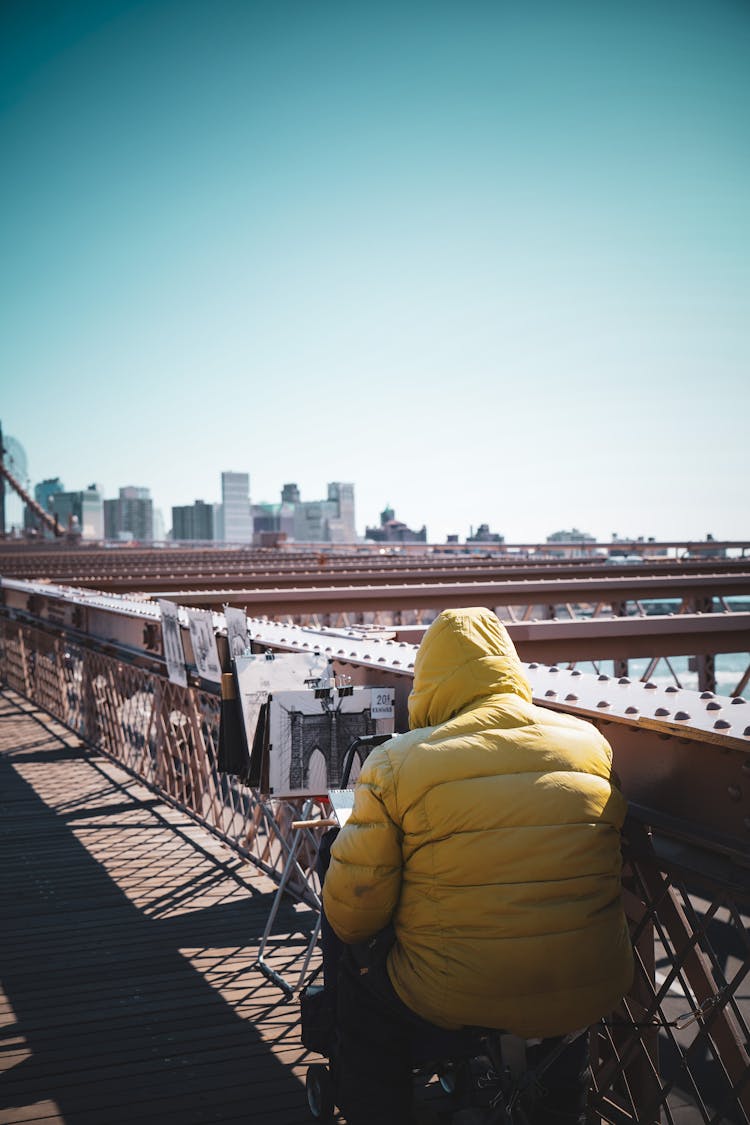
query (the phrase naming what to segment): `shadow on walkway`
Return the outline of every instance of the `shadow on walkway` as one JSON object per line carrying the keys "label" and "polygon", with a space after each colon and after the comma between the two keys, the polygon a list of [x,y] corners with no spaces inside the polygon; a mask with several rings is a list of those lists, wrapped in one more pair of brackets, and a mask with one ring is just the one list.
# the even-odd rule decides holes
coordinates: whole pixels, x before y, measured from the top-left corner
{"label": "shadow on walkway", "polygon": [[[248,897],[170,919],[148,919],[72,832],[84,813],[80,808],[71,819],[52,811],[14,767],[32,760],[63,772],[83,757],[74,747],[65,756],[57,739],[48,735],[48,756],[38,735],[28,738],[32,717],[6,713],[0,717],[2,727],[14,722],[31,755],[0,755],[0,832],[5,860],[0,866],[0,949],[3,989],[12,1010],[2,1021],[0,1065],[7,1067],[0,1092],[1,1121],[63,1120],[67,1125],[99,1125],[136,1120],[145,1123],[236,1121],[268,1121],[278,1125],[295,1125],[309,1120],[303,1089],[288,1065],[302,1056],[296,1033],[286,1034],[296,1020],[296,1006],[279,1004],[278,992],[248,970],[254,951],[248,946],[263,927],[267,896]],[[243,1018],[180,952],[180,947],[234,947],[241,955],[234,976],[241,985],[237,1003],[253,1015],[266,1014],[279,1055],[286,1039],[288,1059],[277,1057],[248,1017]],[[108,807],[92,802],[90,817],[111,811],[117,819],[125,809],[151,815],[133,799]],[[132,822],[123,826],[122,863],[127,862],[127,841]],[[149,858],[131,860],[148,871]],[[222,967],[232,976],[230,957]]]}

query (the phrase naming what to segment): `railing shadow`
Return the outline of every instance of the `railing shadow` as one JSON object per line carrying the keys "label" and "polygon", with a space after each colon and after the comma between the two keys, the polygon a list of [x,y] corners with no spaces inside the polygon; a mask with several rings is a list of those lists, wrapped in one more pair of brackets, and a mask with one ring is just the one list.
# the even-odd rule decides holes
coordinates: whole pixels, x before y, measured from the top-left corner
{"label": "railing shadow", "polygon": [[[10,862],[0,863],[0,900],[3,916],[0,938],[4,990],[16,1020],[5,1035],[6,1061],[18,1060],[6,1073],[0,1095],[0,1117],[9,1123],[28,1114],[22,1107],[50,1101],[67,1125],[99,1125],[123,1121],[192,1123],[240,1119],[292,1124],[306,1120],[307,1110],[300,1082],[274,1054],[257,1027],[241,1015],[179,951],[186,946],[251,946],[263,924],[262,911],[249,902],[232,902],[170,919],[152,919],[136,906],[74,834],[67,818],[50,809],[4,755],[0,761],[3,812],[0,830]],[[60,761],[59,744],[50,750],[50,760]],[[37,743],[32,752],[37,763],[44,758]],[[253,992],[250,973],[243,994]]]}

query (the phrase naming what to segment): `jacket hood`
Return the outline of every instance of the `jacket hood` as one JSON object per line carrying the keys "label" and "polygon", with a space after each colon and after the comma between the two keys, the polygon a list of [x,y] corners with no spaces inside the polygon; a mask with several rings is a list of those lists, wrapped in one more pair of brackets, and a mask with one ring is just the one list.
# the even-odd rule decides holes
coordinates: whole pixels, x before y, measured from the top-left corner
{"label": "jacket hood", "polygon": [[513,693],[531,703],[532,693],[513,643],[505,628],[494,614],[484,607],[443,611],[429,627],[422,640],[415,659],[413,688],[408,699],[410,729],[439,725],[446,721],[477,700],[501,693]]}

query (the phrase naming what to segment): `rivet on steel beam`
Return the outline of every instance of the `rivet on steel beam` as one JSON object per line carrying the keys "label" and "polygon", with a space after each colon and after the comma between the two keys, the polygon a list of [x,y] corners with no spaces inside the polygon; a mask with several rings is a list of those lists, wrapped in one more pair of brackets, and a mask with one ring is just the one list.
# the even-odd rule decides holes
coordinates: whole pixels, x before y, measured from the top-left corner
{"label": "rivet on steel beam", "polygon": [[690,715],[684,711],[677,711],[674,716],[675,720],[684,721],[690,719]]}
{"label": "rivet on steel beam", "polygon": [[607,708],[611,706],[610,702],[606,700],[602,700],[598,702],[597,706],[601,708]]}
{"label": "rivet on steel beam", "polygon": [[407,664],[407,668],[409,668],[413,669],[414,667],[414,662],[411,662]]}
{"label": "rivet on steel beam", "polygon": [[549,665],[549,671],[555,673],[559,672],[559,668],[555,665],[551,665],[550,667]]}
{"label": "rivet on steel beam", "polygon": [[386,657],[382,656],[378,658],[378,662],[385,663],[383,662],[387,662]]}
{"label": "rivet on steel beam", "polygon": [[661,707],[655,710],[655,715],[658,717],[664,717],[669,715],[670,713],[668,709]]}
{"label": "rivet on steel beam", "polygon": [[714,724],[714,729],[728,729],[731,725],[728,721],[723,719],[718,719]]}
{"label": "rivet on steel beam", "polygon": [[741,696],[737,696],[733,697],[731,701],[732,705],[737,704],[743,704],[747,701]]}
{"label": "rivet on steel beam", "polygon": [[639,713],[639,709],[634,706],[630,706],[626,708],[626,714],[634,715]]}
{"label": "rivet on steel beam", "polygon": [[558,693],[553,689],[548,689],[545,693],[546,698],[547,697],[551,697],[556,695]]}
{"label": "rivet on steel beam", "polygon": [[706,706],[706,710],[721,710],[721,704],[717,701],[710,701]]}
{"label": "rivet on steel beam", "polygon": [[567,701],[576,701],[578,700],[578,696],[576,694],[572,693],[568,693],[565,697],[566,702]]}
{"label": "rivet on steel beam", "polygon": [[597,677],[599,682],[606,681],[607,681],[611,678],[606,674],[601,674]]}
{"label": "rivet on steel beam", "polygon": [[538,663],[534,662],[532,662],[527,666],[531,669],[535,669],[538,667]]}
{"label": "rivet on steel beam", "polygon": [[631,683],[631,679],[627,676],[623,676],[618,679],[618,683],[622,685],[623,684],[629,684]]}
{"label": "rivet on steel beam", "polygon": [[580,676],[583,674],[580,669],[574,669],[570,672],[572,676]]}
{"label": "rivet on steel beam", "polygon": [[651,690],[656,689],[657,685],[654,683],[650,681],[648,681],[643,685],[645,689],[647,689]]}
{"label": "rivet on steel beam", "polygon": [[730,785],[727,789],[728,794],[731,800],[736,801],[740,801],[742,796],[742,792],[740,787],[735,785]]}
{"label": "rivet on steel beam", "polygon": [[709,699],[714,698],[714,693],[710,691],[705,691],[700,694],[700,699]]}
{"label": "rivet on steel beam", "polygon": [[671,684],[666,687],[665,691],[668,693],[677,693],[680,689],[675,685],[671,685]]}
{"label": "rivet on steel beam", "polygon": [[750,737],[750,726],[746,727],[743,733],[744,738],[745,737]]}

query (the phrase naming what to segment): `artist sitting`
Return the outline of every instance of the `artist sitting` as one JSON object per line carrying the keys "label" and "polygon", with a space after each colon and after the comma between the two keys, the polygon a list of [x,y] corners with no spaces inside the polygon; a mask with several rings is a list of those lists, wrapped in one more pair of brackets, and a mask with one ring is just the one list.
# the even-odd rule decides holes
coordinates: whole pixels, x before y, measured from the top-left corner
{"label": "artist sitting", "polygon": [[[406,1125],[412,1121],[411,1041],[425,1022],[444,1028],[479,1026],[504,1029],[524,1038],[554,1038],[588,1026],[615,1007],[630,985],[633,959],[620,892],[620,830],[627,806],[611,777],[611,748],[593,724],[531,704],[531,690],[508,634],[495,615],[485,609],[446,610],[431,624],[418,651],[409,706],[410,732],[382,745],[369,756],[357,785],[353,814],[333,844],[322,896],[326,915],[337,936],[351,947],[378,936],[371,956],[343,956],[338,988],[339,1070],[338,1104],[350,1125]],[[576,1123],[584,1119],[588,1074],[587,1037],[583,1034],[561,1059],[555,1091],[538,1102],[533,1122]]]}

